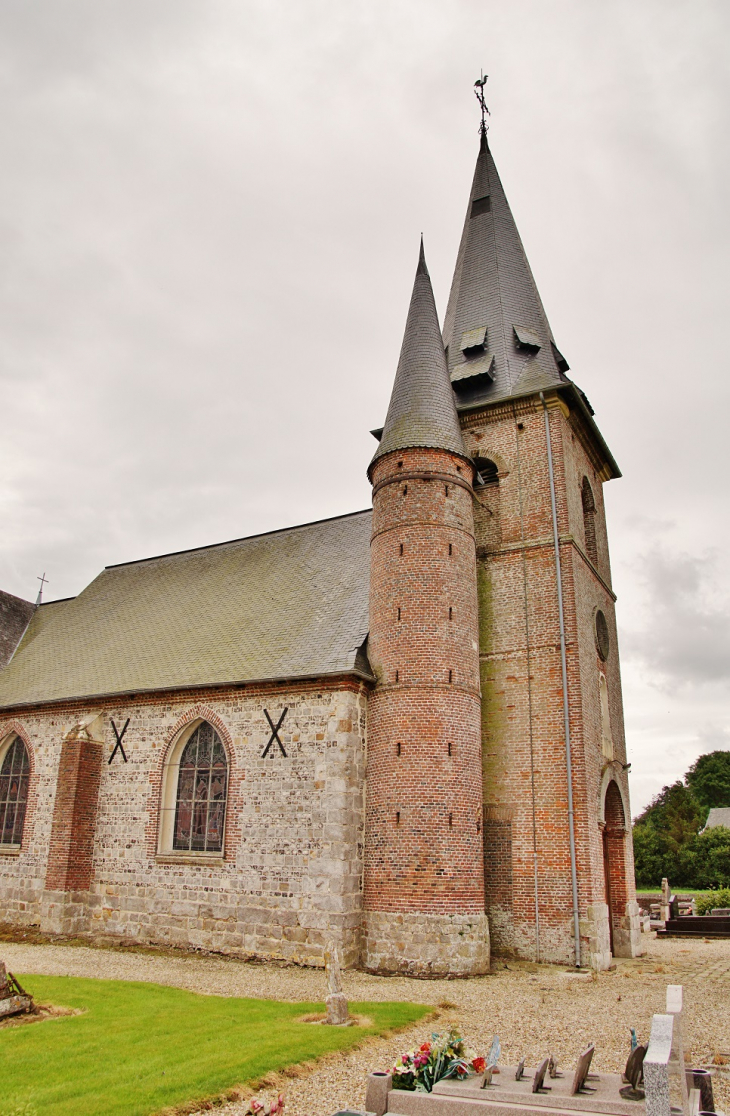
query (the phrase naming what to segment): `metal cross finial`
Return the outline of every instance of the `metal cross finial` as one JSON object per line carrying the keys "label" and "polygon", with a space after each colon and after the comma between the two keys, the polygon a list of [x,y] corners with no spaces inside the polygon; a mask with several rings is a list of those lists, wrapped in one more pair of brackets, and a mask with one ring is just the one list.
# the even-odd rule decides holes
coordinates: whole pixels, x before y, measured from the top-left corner
{"label": "metal cross finial", "polygon": [[44,585],[49,582],[45,575],[45,570],[42,577],[36,577],[41,583],[36,601],[36,605],[42,604],[42,596]]}
{"label": "metal cross finial", "polygon": [[491,115],[486,105],[484,95],[484,88],[488,79],[488,75],[484,75],[482,71],[480,78],[474,84],[474,91],[481,108],[481,116],[480,133],[482,137],[486,137],[488,126],[486,122],[486,116]]}

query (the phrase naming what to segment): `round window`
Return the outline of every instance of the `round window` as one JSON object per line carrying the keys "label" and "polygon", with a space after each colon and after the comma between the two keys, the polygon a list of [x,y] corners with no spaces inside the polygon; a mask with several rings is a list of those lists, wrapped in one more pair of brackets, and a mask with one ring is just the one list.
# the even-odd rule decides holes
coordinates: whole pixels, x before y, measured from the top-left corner
{"label": "round window", "polygon": [[597,650],[599,655],[602,660],[606,661],[609,655],[610,645],[608,627],[604,613],[598,609],[595,615],[595,641]]}

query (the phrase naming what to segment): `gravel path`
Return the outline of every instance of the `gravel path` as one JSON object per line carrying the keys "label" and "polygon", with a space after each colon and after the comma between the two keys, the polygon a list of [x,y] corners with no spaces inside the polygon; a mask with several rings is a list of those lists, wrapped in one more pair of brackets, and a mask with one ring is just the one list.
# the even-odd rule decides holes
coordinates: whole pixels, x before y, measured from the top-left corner
{"label": "gravel path", "polygon": [[[553,967],[510,962],[488,976],[468,980],[422,981],[398,977],[384,978],[351,971],[343,973],[343,989],[350,1000],[407,1000],[434,1005],[441,1012],[438,1024],[422,1024],[391,1038],[369,1041],[362,1049],[325,1058],[313,1073],[286,1082],[287,1116],[331,1116],[339,1107],[363,1107],[365,1074],[372,1069],[388,1069],[399,1052],[420,1043],[433,1028],[455,1021],[473,1049],[486,1053],[495,1032],[501,1036],[503,1063],[515,1063],[524,1055],[529,1067],[551,1051],[562,1066],[572,1066],[580,1049],[593,1040],[597,1046],[593,1065],[600,1071],[621,1071],[628,1053],[629,1027],[636,1026],[640,1039],[647,1039],[652,1014],[664,1010],[666,984],[682,983],[685,991],[685,1049],[695,1065],[710,1064],[715,1056],[726,1053],[730,1063],[730,941],[657,940],[647,935],[645,958],[618,962],[616,970],[586,981]],[[27,945],[2,942],[0,952],[10,971],[156,982],[219,995],[264,997],[294,1001],[323,1001],[326,983],[320,971],[249,963],[215,957],[176,956],[59,945]],[[715,1074],[715,1099],[726,1111],[730,1110],[730,1064]],[[241,1116],[248,1106],[244,1102],[216,1110],[224,1116]]]}

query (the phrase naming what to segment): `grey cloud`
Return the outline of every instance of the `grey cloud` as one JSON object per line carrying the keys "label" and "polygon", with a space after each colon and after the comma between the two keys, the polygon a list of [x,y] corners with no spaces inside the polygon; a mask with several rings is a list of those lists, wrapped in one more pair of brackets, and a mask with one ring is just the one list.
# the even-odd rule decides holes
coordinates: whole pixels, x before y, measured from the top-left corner
{"label": "grey cloud", "polygon": [[730,604],[723,597],[722,570],[716,557],[712,553],[699,556],[675,553],[664,547],[657,547],[642,556],[637,565],[637,572],[644,584],[645,594],[643,605],[644,625],[639,629],[630,628],[624,633],[623,646],[625,658],[638,660],[655,683],[669,689],[730,682]]}

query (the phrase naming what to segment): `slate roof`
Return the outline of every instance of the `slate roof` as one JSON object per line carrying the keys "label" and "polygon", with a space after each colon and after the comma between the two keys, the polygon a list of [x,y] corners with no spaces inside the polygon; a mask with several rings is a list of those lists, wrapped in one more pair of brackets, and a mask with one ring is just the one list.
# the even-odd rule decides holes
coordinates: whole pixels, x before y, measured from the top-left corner
{"label": "slate roof", "polygon": [[704,828],[705,830],[717,827],[725,827],[730,829],[730,807],[723,807],[719,808],[711,808]]}
{"label": "slate roof", "polygon": [[106,568],[78,597],[38,607],[10,663],[0,674],[0,708],[74,698],[262,680],[313,677],[348,672],[371,676],[363,648],[368,629],[370,511],[363,512],[212,546]]}
{"label": "slate roof", "polygon": [[[554,339],[522,243],[485,136],[481,143],[444,324],[443,343],[447,348],[449,373],[459,395],[459,402],[490,401],[565,384],[567,365],[554,347]],[[487,328],[482,350],[463,351],[475,332]]]}
{"label": "slate roof", "polygon": [[396,450],[414,447],[445,449],[468,457],[463,441],[452,388],[450,383],[432,287],[421,242],[419,258],[400,356],[389,406],[379,445],[370,466],[380,457]]}

